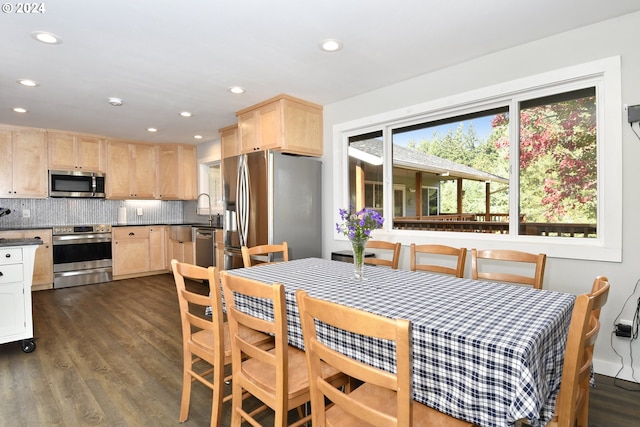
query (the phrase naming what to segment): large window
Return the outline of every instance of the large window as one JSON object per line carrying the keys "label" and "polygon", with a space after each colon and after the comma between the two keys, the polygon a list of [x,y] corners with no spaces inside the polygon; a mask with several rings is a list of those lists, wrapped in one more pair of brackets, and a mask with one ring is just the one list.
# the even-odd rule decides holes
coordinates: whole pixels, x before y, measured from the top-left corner
{"label": "large window", "polygon": [[[620,261],[621,250],[620,133],[619,57],[506,84],[455,97],[456,102],[444,99],[413,107],[412,113],[422,108],[423,114],[414,114],[409,118],[390,112],[388,122],[380,123],[380,115],[371,123],[360,121],[363,131],[344,125],[348,149],[348,198],[353,207],[372,207],[385,215],[385,229],[415,236],[423,232],[455,235],[457,239],[490,236],[510,242],[526,241],[528,250],[534,251],[539,240],[540,252],[550,253],[546,244],[553,242],[564,242],[558,253],[573,247],[573,256],[567,250],[559,256]],[[606,202],[608,215],[603,214]]]}

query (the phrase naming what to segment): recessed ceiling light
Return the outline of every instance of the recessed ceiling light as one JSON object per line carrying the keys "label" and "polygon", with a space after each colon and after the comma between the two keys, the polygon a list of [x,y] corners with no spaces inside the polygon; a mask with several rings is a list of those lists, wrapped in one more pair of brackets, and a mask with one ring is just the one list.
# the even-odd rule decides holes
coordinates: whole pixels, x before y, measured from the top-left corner
{"label": "recessed ceiling light", "polygon": [[28,111],[27,109],[20,107],[17,107],[13,108],[13,111],[19,113],[27,113]]}
{"label": "recessed ceiling light", "polygon": [[187,111],[183,111],[179,113],[180,116],[185,117],[192,117],[192,113]]}
{"label": "recessed ceiling light", "polygon": [[151,132],[157,132],[157,128],[150,127],[146,129],[148,130],[146,131]]}
{"label": "recessed ceiling light", "polygon": [[62,39],[58,36],[55,34],[47,32],[41,31],[35,31],[31,33],[31,35],[35,40],[48,44],[60,44],[62,43]]}
{"label": "recessed ceiling light", "polygon": [[194,139],[201,139],[204,137],[201,135],[194,135]]}
{"label": "recessed ceiling light", "polygon": [[341,41],[334,39],[326,39],[321,42],[320,47],[323,50],[327,52],[333,52],[341,50],[343,46]]}
{"label": "recessed ceiling light", "polygon": [[245,90],[243,87],[237,86],[233,86],[229,88],[229,92],[230,92],[234,94],[241,94],[245,92]]}
{"label": "recessed ceiling light", "polygon": [[113,97],[109,97],[108,100],[109,104],[113,106],[121,106],[123,105],[123,101],[121,98]]}
{"label": "recessed ceiling light", "polygon": [[19,79],[17,82],[22,85],[25,86],[30,87],[34,87],[39,86],[39,83],[33,80],[29,79]]}

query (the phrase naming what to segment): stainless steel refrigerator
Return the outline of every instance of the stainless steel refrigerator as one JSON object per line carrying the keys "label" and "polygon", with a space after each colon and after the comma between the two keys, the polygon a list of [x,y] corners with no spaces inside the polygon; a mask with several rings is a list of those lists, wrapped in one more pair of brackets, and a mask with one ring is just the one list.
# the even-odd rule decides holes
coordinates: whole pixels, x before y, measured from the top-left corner
{"label": "stainless steel refrigerator", "polygon": [[224,269],[244,267],[240,248],[244,245],[250,247],[263,244],[277,244],[287,240],[290,260],[308,257],[321,257],[322,250],[321,227],[321,162],[315,158],[289,155],[271,151],[262,151],[224,159],[222,164],[223,180],[223,192],[225,212],[224,219]]}

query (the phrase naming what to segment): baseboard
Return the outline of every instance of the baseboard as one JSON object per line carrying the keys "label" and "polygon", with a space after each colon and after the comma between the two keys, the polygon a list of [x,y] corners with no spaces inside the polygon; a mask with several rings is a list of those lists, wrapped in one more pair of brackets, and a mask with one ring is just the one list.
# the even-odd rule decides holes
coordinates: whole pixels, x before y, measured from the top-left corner
{"label": "baseboard", "polygon": [[[628,381],[635,382],[639,382],[632,377],[632,370],[627,360],[625,362],[624,369],[620,371],[621,366],[620,363],[614,363],[607,361],[601,360],[594,357],[593,362],[594,372],[599,374],[604,375],[611,377],[616,377]],[[640,367],[634,366],[635,370],[636,370],[635,375],[636,378],[640,378]]]}

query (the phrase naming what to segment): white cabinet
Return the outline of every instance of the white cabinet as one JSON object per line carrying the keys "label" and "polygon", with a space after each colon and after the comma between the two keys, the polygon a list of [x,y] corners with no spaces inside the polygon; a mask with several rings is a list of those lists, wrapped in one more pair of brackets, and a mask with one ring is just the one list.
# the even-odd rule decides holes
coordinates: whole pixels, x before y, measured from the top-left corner
{"label": "white cabinet", "polygon": [[36,250],[41,242],[30,244],[25,244],[26,240],[16,239],[14,243],[7,239],[0,248],[0,343],[4,343],[21,340],[23,351],[30,352],[34,350],[32,308],[31,289],[35,255]]}

